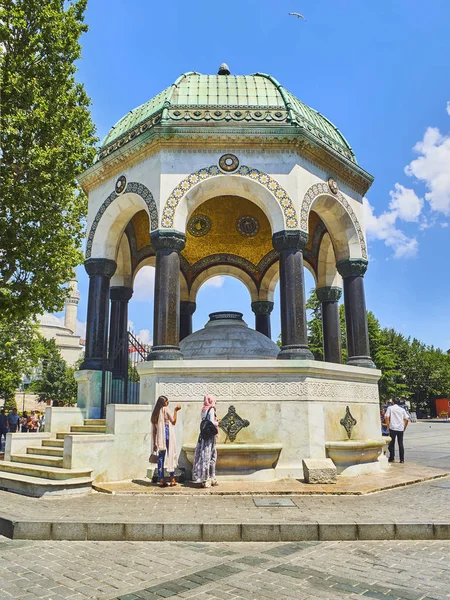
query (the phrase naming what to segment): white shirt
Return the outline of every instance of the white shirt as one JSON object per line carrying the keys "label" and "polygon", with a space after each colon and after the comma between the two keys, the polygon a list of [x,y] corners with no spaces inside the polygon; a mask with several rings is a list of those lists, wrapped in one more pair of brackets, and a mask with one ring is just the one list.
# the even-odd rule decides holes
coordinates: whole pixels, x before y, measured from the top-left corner
{"label": "white shirt", "polygon": [[409,420],[406,412],[401,406],[397,405],[389,406],[386,412],[386,416],[389,417],[389,429],[396,431],[404,431],[404,419]]}

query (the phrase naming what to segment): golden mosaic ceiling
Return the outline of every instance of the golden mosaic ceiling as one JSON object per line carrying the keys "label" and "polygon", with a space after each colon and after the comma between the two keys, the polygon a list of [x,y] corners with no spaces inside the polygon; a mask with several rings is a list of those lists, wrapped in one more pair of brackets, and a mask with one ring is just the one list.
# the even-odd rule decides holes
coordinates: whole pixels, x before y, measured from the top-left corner
{"label": "golden mosaic ceiling", "polygon": [[[273,249],[272,242],[272,234],[270,224],[264,212],[252,202],[238,196],[221,196],[209,200],[200,205],[189,218],[186,236],[186,246],[182,253],[185,259],[192,265],[203,258],[216,254],[229,254],[241,257],[257,265],[262,258]],[[195,236],[189,232],[189,223],[195,223],[199,217],[207,217],[204,221],[210,226],[209,230],[205,235]],[[259,228],[255,234],[247,236],[240,232],[237,225],[241,217],[250,217],[248,224],[251,227],[255,219]],[[244,219],[244,229],[246,224]]]}
{"label": "golden mosaic ceiling", "polygon": [[136,250],[138,251],[147,246],[150,245],[150,233],[149,235],[150,227],[149,218],[147,213],[144,209],[135,214],[131,221],[133,226],[136,240]]}

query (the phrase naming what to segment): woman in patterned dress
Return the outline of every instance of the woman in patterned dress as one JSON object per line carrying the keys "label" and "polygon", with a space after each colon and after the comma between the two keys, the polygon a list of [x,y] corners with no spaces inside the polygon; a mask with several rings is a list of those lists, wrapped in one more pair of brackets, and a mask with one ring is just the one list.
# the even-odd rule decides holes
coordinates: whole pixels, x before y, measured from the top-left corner
{"label": "woman in patterned dress", "polygon": [[[196,483],[201,483],[202,487],[218,486],[215,473],[217,454],[216,442],[218,434],[204,439],[200,433],[196,447],[193,470],[193,481]],[[217,399],[213,396],[204,396],[204,404],[201,413],[201,420],[207,419],[213,423],[217,429],[220,423],[217,419],[215,404]]]}

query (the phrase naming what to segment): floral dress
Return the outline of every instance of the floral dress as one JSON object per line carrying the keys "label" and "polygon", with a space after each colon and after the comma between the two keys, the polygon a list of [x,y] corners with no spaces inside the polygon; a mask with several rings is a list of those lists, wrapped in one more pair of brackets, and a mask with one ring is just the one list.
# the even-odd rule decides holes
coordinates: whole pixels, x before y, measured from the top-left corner
{"label": "floral dress", "polygon": [[[216,476],[215,473],[217,457],[216,436],[206,439],[205,440],[200,435],[196,447],[193,470],[193,476],[192,478],[195,483],[205,483],[209,480],[214,481]],[[218,423],[214,408],[210,408],[206,414],[202,412],[202,420],[208,418],[218,428]]]}

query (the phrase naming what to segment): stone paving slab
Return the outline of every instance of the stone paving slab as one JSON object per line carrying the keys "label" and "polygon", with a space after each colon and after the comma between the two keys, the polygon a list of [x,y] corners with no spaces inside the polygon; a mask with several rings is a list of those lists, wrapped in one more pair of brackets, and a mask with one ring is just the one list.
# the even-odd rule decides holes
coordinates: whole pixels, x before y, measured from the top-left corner
{"label": "stone paving slab", "polygon": [[104,493],[126,495],[148,494],[168,496],[175,495],[210,495],[214,496],[237,495],[352,495],[361,495],[445,477],[450,475],[450,469],[440,469],[414,464],[403,464],[395,463],[389,465],[387,469],[379,473],[354,477],[338,477],[336,484],[308,484],[301,480],[287,479],[268,482],[245,481],[241,482],[221,482],[218,487],[204,488],[190,482],[172,487],[160,488],[149,479],[95,484],[94,490]]}
{"label": "stone paving slab", "polygon": [[0,596],[2,600],[63,600],[158,600],[162,598],[210,600],[365,600],[372,598],[383,600],[448,600],[450,596],[450,542],[422,541],[392,541],[264,543],[110,542],[10,541],[0,539]]}

